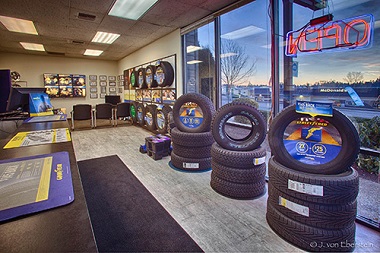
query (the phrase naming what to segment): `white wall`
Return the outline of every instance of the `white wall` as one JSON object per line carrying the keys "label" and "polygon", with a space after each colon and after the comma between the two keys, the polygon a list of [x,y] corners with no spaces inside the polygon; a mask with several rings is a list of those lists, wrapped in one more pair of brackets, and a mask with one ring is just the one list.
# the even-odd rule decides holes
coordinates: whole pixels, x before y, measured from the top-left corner
{"label": "white wall", "polygon": [[[22,81],[27,81],[28,87],[44,87],[43,76],[44,73],[80,74],[84,74],[88,78],[89,75],[98,75],[116,76],[118,73],[117,69],[118,63],[117,61],[109,61],[90,59],[73,58],[49,56],[29,55],[10,53],[0,53],[0,69],[9,69],[12,71],[16,71],[20,73]],[[72,109],[72,105],[82,103],[88,103],[93,105],[104,102],[104,99],[89,99],[89,86],[87,78],[86,90],[87,94],[85,98],[53,98],[51,101],[55,108],[66,108],[68,114]]]}
{"label": "white wall", "polygon": [[181,41],[180,31],[179,29],[163,37],[141,49],[131,54],[119,61],[118,66],[118,73],[122,74],[124,70],[128,69],[168,56],[175,54],[176,56],[176,79],[177,93],[177,97],[183,93],[182,76],[182,64]]}

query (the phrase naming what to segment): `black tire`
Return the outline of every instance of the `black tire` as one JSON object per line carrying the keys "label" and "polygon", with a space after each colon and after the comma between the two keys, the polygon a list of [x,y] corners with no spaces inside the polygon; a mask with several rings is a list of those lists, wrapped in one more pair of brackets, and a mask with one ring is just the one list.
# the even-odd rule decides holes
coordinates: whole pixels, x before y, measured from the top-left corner
{"label": "black tire", "polygon": [[345,204],[318,204],[305,201],[294,198],[286,194],[281,192],[277,189],[269,182],[268,187],[268,200],[278,211],[294,221],[297,221],[303,224],[315,227],[327,229],[339,229],[348,227],[356,221],[357,202],[355,201]]}
{"label": "black tire", "polygon": [[182,132],[177,128],[176,127],[171,130],[171,138],[172,142],[182,146],[191,147],[198,147],[209,146],[213,144],[214,142],[213,136],[212,136],[211,132],[196,133],[192,133]]}
{"label": "black tire", "polygon": [[254,183],[260,181],[265,180],[266,168],[266,164],[264,163],[260,165],[249,168],[239,169],[241,168],[228,167],[218,163],[213,160],[212,161],[212,168],[214,175],[221,179],[232,182],[244,184],[249,183]]}
{"label": "black tire", "polygon": [[168,130],[171,132],[173,128],[174,128],[176,127],[174,122],[173,115],[172,111],[168,113],[168,118],[169,126],[168,124],[169,128]]}
{"label": "black tire", "polygon": [[[193,93],[188,93],[179,97],[174,104],[173,109],[173,117],[176,127],[180,130],[184,132],[194,133],[205,132],[209,132],[211,127],[211,123],[215,110],[211,100],[203,94]],[[188,107],[189,103],[191,108]]]}
{"label": "black tire", "polygon": [[137,80],[138,86],[140,89],[144,89],[148,88],[148,87],[145,81],[146,80],[145,73],[145,68],[139,68],[137,72],[138,82]]}
{"label": "black tire", "polygon": [[147,88],[153,88],[158,86],[157,82],[155,78],[156,66],[154,65],[150,65],[146,67],[145,72],[145,82],[147,86]]}
{"label": "black tire", "polygon": [[[312,162],[316,164],[310,164],[303,162],[297,160],[290,155],[284,144],[284,133],[286,129],[292,122],[297,120],[301,122],[300,118],[306,118],[305,114],[300,114],[295,111],[295,104],[286,108],[275,117],[270,127],[268,138],[272,154],[276,157],[276,160],[285,166],[298,171],[317,174],[337,174],[346,171],[355,161],[359,152],[360,146],[359,136],[353,124],[347,117],[337,110],[333,108],[333,117],[318,116],[319,120],[327,123],[330,128],[334,127],[339,133],[341,140],[341,147],[338,155],[325,163],[317,162]],[[311,159],[304,159],[308,161]],[[326,128],[325,126],[323,132]]]}
{"label": "black tire", "polygon": [[225,149],[215,142],[211,148],[211,155],[213,159],[216,163],[222,164],[229,167],[240,168],[244,169],[245,168],[251,168],[256,165],[259,165],[265,163],[266,152],[265,148],[261,147],[251,151],[233,151]]}
{"label": "black tire", "polygon": [[348,227],[341,229],[325,229],[312,227],[293,220],[287,217],[274,208],[271,203],[268,203],[266,217],[268,223],[272,230],[282,238],[287,241],[304,250],[312,252],[351,252],[354,250],[355,240],[355,223],[353,223]]}
{"label": "black tire", "polygon": [[137,103],[136,108],[136,114],[137,124],[141,126],[145,126],[145,106],[141,103]]}
{"label": "black tire", "polygon": [[157,127],[156,124],[156,110],[157,106],[155,105],[147,105],[145,108],[145,116],[144,118],[147,129],[153,132],[155,131]]}
{"label": "black tire", "polygon": [[352,202],[356,199],[359,191],[359,176],[356,170],[352,168],[345,172],[335,175],[323,175],[306,173],[293,170],[286,167],[277,162],[275,157],[270,157],[268,165],[269,182],[282,192],[283,192],[295,198],[309,202],[324,204],[344,204]]}
{"label": "black tire", "polygon": [[210,158],[211,156],[211,145],[207,146],[197,147],[191,147],[179,145],[174,142],[172,142],[172,147],[174,152],[179,156],[186,158]]}
{"label": "black tire", "polygon": [[173,84],[174,78],[174,70],[172,66],[169,62],[165,61],[161,61],[159,65],[159,66],[156,67],[155,75],[158,86],[163,87],[170,86]]}
{"label": "black tire", "polygon": [[[238,102],[233,102],[223,106],[217,110],[212,121],[212,125],[211,129],[216,142],[222,147],[230,150],[245,151],[252,150],[260,146],[264,140],[266,135],[266,124],[264,116],[255,108],[251,105],[246,103]],[[231,136],[227,133],[226,129],[227,121],[231,118],[238,115],[243,116],[250,121],[251,125],[250,133],[243,137],[238,139]]]}
{"label": "black tire", "polygon": [[138,123],[137,118],[137,103],[135,102],[131,102],[130,109],[130,116],[133,124],[137,124]]}
{"label": "black tire", "polygon": [[209,170],[211,167],[211,157],[209,158],[187,158],[176,155],[174,149],[171,153],[171,161],[172,165],[178,169],[186,171],[202,171]]}
{"label": "black tire", "polygon": [[260,197],[264,195],[266,190],[265,187],[266,182],[264,180],[253,183],[242,184],[240,183],[236,183],[224,180],[216,176],[214,171],[212,171],[210,185],[213,190],[222,195],[228,197],[238,199],[252,199]]}
{"label": "black tire", "polygon": [[163,110],[157,107],[156,110],[154,121],[155,121],[156,129],[159,134],[165,134],[169,131],[167,131],[168,127],[168,118],[167,114],[165,114]]}
{"label": "black tire", "polygon": [[138,72],[134,70],[132,70],[129,77],[129,82],[131,85],[131,86],[136,88],[139,87],[138,84]]}

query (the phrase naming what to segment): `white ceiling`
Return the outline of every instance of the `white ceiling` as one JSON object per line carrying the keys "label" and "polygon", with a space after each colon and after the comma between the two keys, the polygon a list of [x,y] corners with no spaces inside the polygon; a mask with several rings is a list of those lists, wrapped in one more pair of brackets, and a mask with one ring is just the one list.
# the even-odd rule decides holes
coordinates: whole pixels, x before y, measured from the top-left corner
{"label": "white ceiling", "polygon": [[[106,60],[118,60],[145,46],[179,28],[186,26],[227,6],[240,1],[236,0],[160,0],[138,21],[124,19],[107,15],[115,0],[0,0],[0,15],[30,20],[34,22],[39,35],[30,35],[8,31],[0,22],[0,52],[6,52],[45,55],[61,55],[67,57],[75,57],[86,58],[90,56],[83,56],[85,49],[105,50],[103,54],[96,58]],[[90,42],[98,30],[99,31],[122,34],[113,44],[109,45]],[[46,52],[31,51],[23,49],[19,42],[25,42],[40,43],[44,45]],[[93,21],[78,19],[78,13],[92,14],[96,17]]]}

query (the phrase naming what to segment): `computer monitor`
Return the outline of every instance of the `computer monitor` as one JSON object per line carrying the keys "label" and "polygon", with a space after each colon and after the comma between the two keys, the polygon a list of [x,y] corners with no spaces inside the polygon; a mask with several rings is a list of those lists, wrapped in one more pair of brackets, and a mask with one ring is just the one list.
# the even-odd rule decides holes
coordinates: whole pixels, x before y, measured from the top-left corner
{"label": "computer monitor", "polygon": [[13,87],[12,87],[10,91],[9,98],[8,98],[6,110],[7,112],[14,111],[29,112],[29,94],[32,93],[45,93],[45,87],[37,88]]}
{"label": "computer monitor", "polygon": [[109,103],[115,105],[117,105],[117,103],[120,103],[121,99],[120,101],[120,96],[118,95],[106,95],[105,98],[105,103]]}

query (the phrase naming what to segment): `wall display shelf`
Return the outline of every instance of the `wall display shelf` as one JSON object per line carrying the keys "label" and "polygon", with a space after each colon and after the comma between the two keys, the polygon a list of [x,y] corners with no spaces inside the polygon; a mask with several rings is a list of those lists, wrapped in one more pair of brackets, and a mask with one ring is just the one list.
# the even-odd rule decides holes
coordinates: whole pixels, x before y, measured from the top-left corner
{"label": "wall display shelf", "polygon": [[136,101],[149,104],[174,104],[177,92],[176,83],[176,54],[175,54],[155,60],[123,71],[124,85],[124,101]]}

